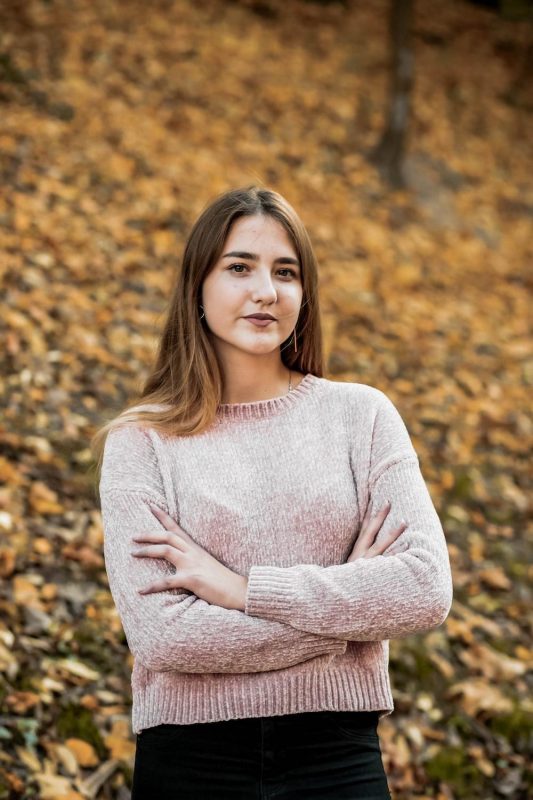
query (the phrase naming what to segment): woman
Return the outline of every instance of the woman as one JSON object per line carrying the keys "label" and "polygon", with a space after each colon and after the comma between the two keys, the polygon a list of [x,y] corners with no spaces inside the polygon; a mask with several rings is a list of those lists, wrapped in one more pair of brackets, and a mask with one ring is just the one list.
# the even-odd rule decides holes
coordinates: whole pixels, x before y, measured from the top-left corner
{"label": "woman", "polygon": [[366,384],[334,382],[323,377],[317,265],[308,234],[293,208],[276,192],[252,186],[223,193],[204,210],[191,230],[170,303],[155,365],[137,405],[102,428],[94,439],[101,463],[100,491],[104,531],[104,550],[110,586],[134,660],[132,724],[137,737],[132,800],[224,798],[360,798],[390,798],[377,732],[378,720],[394,709],[388,673],[388,639],[440,626],[448,615],[452,598],[451,572],[444,534],[420,470],[417,455],[399,412],[383,392]]}

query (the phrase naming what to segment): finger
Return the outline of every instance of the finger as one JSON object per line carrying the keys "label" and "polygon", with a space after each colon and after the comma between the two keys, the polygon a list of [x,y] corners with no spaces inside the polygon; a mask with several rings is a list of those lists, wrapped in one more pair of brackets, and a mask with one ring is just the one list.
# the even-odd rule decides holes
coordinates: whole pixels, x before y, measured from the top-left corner
{"label": "finger", "polygon": [[381,555],[386,549],[396,541],[407,527],[407,523],[402,523],[399,527],[395,529],[387,535],[383,541],[379,543],[375,543],[370,549],[367,554],[367,556]]}
{"label": "finger", "polygon": [[131,552],[131,555],[135,557],[156,558],[162,558],[177,566],[180,562],[180,557],[181,553],[177,549],[165,544],[166,545],[153,545],[141,548]]}
{"label": "finger", "polygon": [[143,532],[132,537],[132,541],[140,543],[143,542],[149,542],[159,544],[167,544],[183,552],[185,549],[185,545],[178,535],[169,531],[151,531],[147,532]]}
{"label": "finger", "polygon": [[139,594],[148,594],[163,591],[167,591],[173,589],[182,588],[182,581],[176,576],[171,576],[153,583],[143,588],[138,590]]}
{"label": "finger", "polygon": [[[372,503],[369,502],[366,509],[362,524],[362,528],[366,523],[370,522],[371,516],[372,507]],[[383,507],[379,510],[383,512],[386,508],[390,509],[391,505],[390,501],[387,501]]]}
{"label": "finger", "polygon": [[377,513],[368,524],[366,528],[362,530],[361,535],[366,537],[366,539],[373,539],[381,527],[385,519],[391,508],[391,504],[389,500]]}
{"label": "finger", "polygon": [[370,517],[371,503],[369,502],[366,509],[364,517],[362,521],[362,526],[363,528],[370,519]]}
{"label": "finger", "polygon": [[173,518],[163,510],[149,502],[148,504],[155,517],[161,522],[166,529],[178,534],[192,543],[194,541],[187,532],[183,530]]}
{"label": "finger", "polygon": [[[389,555],[393,554],[397,551],[397,547],[390,547],[393,545],[400,539],[401,535],[408,526],[408,523],[402,523],[396,531],[392,533],[389,541],[387,545],[386,544],[383,551],[382,551],[385,555]],[[384,552],[388,550],[390,552]]]}
{"label": "finger", "polygon": [[177,532],[179,529],[179,527],[175,520],[166,512],[154,504],[150,502],[148,504],[150,509],[156,518],[168,529]]}

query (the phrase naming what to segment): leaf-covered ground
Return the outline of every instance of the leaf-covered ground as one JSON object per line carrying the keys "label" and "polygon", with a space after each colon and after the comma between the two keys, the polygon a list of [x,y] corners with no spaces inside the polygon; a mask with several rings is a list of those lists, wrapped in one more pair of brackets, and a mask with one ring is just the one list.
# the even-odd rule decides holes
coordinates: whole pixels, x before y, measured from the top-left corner
{"label": "leaf-covered ground", "polygon": [[219,191],[259,180],[283,193],[300,213],[311,234],[321,266],[321,296],[330,378],[371,383],[389,394],[406,420],[446,533],[454,572],[455,600],[448,621],[436,631],[391,642],[391,671],[397,711],[380,723],[383,757],[394,799],[526,798],[531,788],[532,703],[531,698],[531,527],[528,523],[528,471],[533,425],[528,409],[533,381],[528,285],[532,265],[531,86],[523,77],[532,26],[458,0],[418,4],[414,35],[416,75],[407,159],[408,191],[389,192],[364,156],[381,132],[388,82],[387,3],[186,0],[5,1],[0,12],[0,215],[1,256],[0,439],[0,798],[128,798],[134,748],[130,725],[130,657],[107,586],[99,510],[89,476],[91,434],[135,396],[148,371],[185,235],[202,207]]}

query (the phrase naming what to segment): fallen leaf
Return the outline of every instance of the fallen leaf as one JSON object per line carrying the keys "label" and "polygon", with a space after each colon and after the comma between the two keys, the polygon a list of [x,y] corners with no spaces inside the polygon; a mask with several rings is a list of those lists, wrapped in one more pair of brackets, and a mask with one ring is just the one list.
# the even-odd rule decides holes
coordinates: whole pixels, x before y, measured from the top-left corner
{"label": "fallen leaf", "polygon": [[24,715],[41,701],[39,695],[34,692],[26,691],[19,691],[17,692],[12,692],[6,696],[4,701],[7,707],[15,714]]}
{"label": "fallen leaf", "polygon": [[46,484],[41,481],[34,481],[31,486],[28,498],[31,508],[35,513],[44,515],[49,514],[58,514],[64,511],[63,507],[58,501],[57,493],[50,489]]}
{"label": "fallen leaf", "polygon": [[70,738],[65,741],[65,745],[73,754],[81,767],[88,767],[95,766],[99,763],[99,759],[92,745],[89,743],[83,740],[75,738]]}
{"label": "fallen leaf", "polygon": [[512,584],[509,578],[505,573],[502,568],[498,566],[487,568],[479,571],[478,576],[480,580],[492,588],[506,590],[510,589]]}
{"label": "fallen leaf", "polygon": [[54,662],[58,667],[77,677],[83,678],[90,681],[98,680],[100,673],[83,663],[83,662],[72,659],[60,659]]}
{"label": "fallen leaf", "polygon": [[498,688],[489,684],[486,680],[482,679],[471,678],[454,684],[447,690],[446,696],[451,699],[459,697],[462,706],[468,715],[475,716],[480,712],[486,712],[488,716],[497,716],[498,714],[511,713],[513,706],[512,701]]}

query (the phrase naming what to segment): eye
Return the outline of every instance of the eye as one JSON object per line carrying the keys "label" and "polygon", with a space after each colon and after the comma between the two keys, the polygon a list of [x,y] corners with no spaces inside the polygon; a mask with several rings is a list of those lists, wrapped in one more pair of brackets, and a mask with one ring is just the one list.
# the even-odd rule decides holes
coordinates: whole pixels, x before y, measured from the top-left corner
{"label": "eye", "polygon": [[292,269],[288,268],[281,268],[281,271],[286,272],[287,272],[293,277],[297,277],[297,273]]}
{"label": "eye", "polygon": [[[288,268],[282,268],[278,271],[289,275],[284,275],[281,277],[287,277],[292,276],[290,277],[297,278],[297,274],[295,270]],[[234,270],[234,268],[239,267],[243,267],[244,269],[248,269],[248,265],[241,263],[236,263],[229,266],[228,269],[230,271]],[[243,274],[241,270],[235,272],[235,274]]]}

